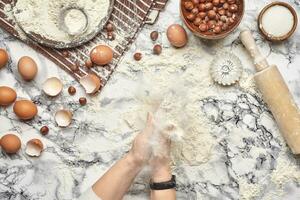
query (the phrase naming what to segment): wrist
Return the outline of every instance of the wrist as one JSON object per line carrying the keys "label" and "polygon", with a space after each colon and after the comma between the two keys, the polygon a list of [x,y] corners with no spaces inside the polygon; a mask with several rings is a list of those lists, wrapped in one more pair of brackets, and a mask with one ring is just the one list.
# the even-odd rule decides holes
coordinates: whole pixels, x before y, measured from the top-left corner
{"label": "wrist", "polygon": [[168,181],[172,178],[171,167],[168,165],[163,165],[163,166],[152,168],[152,173],[151,178],[153,182],[163,182]]}
{"label": "wrist", "polygon": [[142,168],[144,164],[143,160],[134,155],[132,152],[129,152],[125,157],[125,158],[130,166],[134,167],[132,168],[140,169]]}

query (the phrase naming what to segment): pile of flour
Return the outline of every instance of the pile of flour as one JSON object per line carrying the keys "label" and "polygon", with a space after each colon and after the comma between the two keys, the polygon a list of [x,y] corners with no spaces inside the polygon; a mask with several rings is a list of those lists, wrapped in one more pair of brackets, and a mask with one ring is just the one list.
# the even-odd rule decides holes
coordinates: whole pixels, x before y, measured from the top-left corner
{"label": "pile of flour", "polygon": [[[85,32],[80,36],[83,37],[92,33],[97,30],[102,19],[104,19],[107,15],[110,2],[109,0],[55,0],[57,1],[49,0],[18,0],[13,10],[14,15],[17,21],[22,27],[26,32],[31,32],[42,36],[50,40],[67,43],[75,39],[74,36],[70,35],[60,28],[60,20],[59,20],[62,10],[72,7],[76,7],[82,9],[87,16],[88,20],[88,26]],[[73,28],[76,29],[76,25],[81,26],[83,22],[74,16],[73,21],[69,17],[69,21]]]}

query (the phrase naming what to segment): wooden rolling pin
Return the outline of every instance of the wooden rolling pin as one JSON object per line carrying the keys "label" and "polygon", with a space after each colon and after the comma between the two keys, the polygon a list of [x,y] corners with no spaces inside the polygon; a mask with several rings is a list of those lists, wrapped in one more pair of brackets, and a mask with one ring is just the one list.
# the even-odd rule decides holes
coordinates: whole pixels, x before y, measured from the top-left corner
{"label": "wooden rolling pin", "polygon": [[300,154],[300,113],[298,108],[283,78],[278,69],[276,65],[269,66],[267,60],[262,56],[257,47],[250,31],[246,30],[240,33],[240,38],[242,42],[250,54],[254,61],[257,72],[254,77],[256,84],[263,96],[264,101],[266,102],[274,117],[278,125],[280,130],[289,146],[294,154]]}

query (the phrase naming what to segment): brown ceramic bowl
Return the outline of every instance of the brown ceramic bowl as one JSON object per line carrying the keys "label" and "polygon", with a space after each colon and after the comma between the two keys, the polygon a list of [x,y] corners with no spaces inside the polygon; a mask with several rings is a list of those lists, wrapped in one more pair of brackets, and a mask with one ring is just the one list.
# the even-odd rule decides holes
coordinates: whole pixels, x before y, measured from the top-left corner
{"label": "brown ceramic bowl", "polygon": [[[260,31],[265,38],[270,41],[277,42],[283,41],[291,37],[295,31],[297,27],[298,21],[297,14],[294,8],[288,4],[284,2],[274,2],[270,4],[269,4],[263,8],[259,15],[258,20],[258,27]],[[294,23],[293,27],[290,32],[283,36],[279,37],[275,37],[270,35],[263,29],[262,22],[262,18],[264,14],[267,10],[273,6],[275,6],[278,5],[283,6],[290,10],[294,18]]]}
{"label": "brown ceramic bowl", "polygon": [[222,32],[218,34],[211,32],[201,32],[198,26],[194,25],[191,21],[189,21],[186,17],[189,12],[184,8],[184,2],[187,0],[180,0],[180,11],[181,17],[187,27],[197,36],[203,39],[214,40],[225,38],[227,36],[237,28],[241,21],[243,17],[244,13],[245,5],[244,0],[237,0],[238,10],[236,14],[237,16],[237,20],[231,25],[229,27],[226,31],[222,31]]}

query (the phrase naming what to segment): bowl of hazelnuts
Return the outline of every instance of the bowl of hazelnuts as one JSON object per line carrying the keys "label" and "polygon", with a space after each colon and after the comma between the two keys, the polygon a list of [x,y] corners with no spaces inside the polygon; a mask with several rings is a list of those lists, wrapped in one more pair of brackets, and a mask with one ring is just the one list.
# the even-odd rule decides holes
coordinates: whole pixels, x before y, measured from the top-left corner
{"label": "bowl of hazelnuts", "polygon": [[196,35],[201,38],[213,40],[217,39],[221,39],[227,36],[238,27],[243,17],[244,13],[244,0],[181,0],[180,4],[180,8],[181,16],[184,22],[189,29]]}

